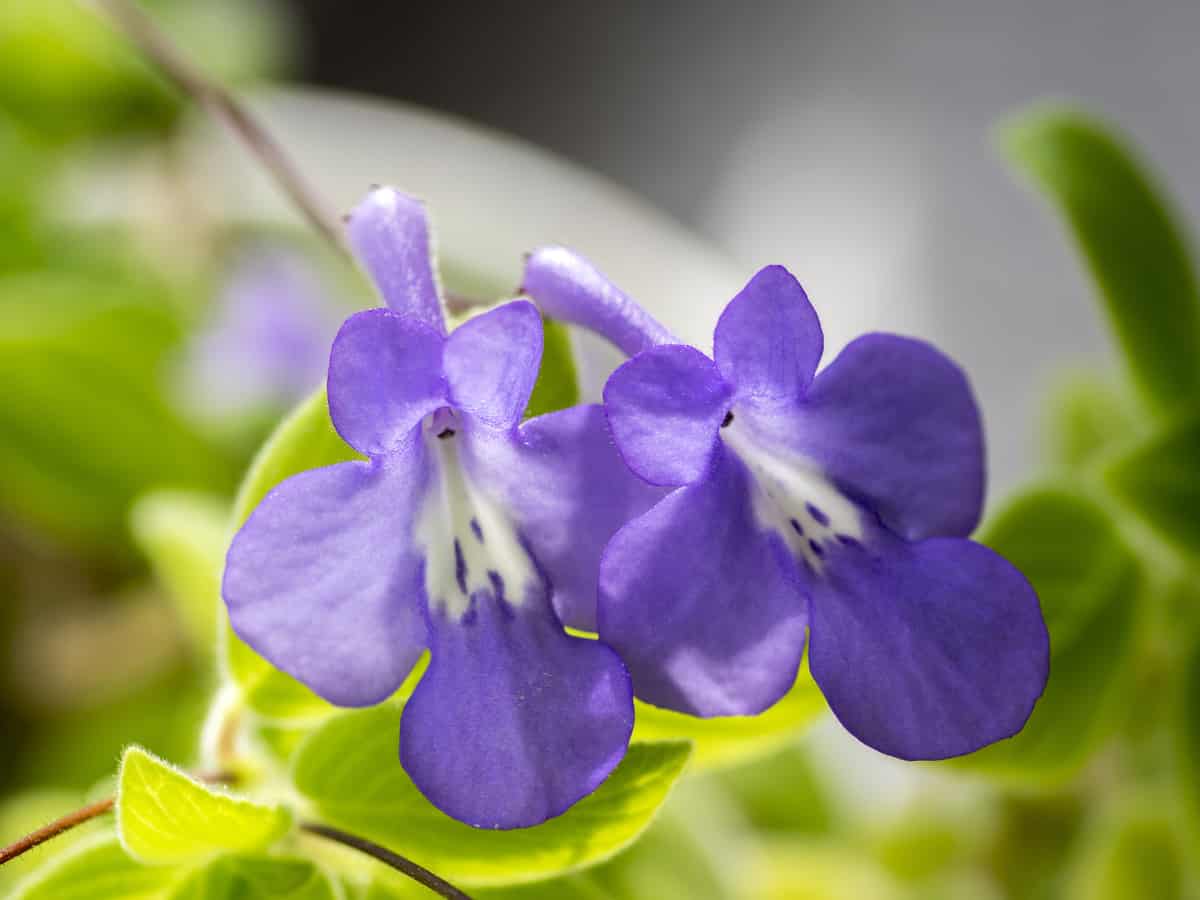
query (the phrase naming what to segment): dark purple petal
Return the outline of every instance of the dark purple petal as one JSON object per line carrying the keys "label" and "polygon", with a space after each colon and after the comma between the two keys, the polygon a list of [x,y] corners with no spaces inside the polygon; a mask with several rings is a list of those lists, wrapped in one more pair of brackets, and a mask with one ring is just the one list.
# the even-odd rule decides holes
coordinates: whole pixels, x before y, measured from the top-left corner
{"label": "dark purple petal", "polygon": [[884,753],[906,759],[938,759],[964,754],[1016,733],[1023,727],[1046,683],[1049,664],[1049,638],[1034,591],[1018,571],[993,551],[963,539],[936,538],[909,545],[877,527],[861,546],[829,545],[826,570],[812,579],[810,670],[840,722],[856,737]]}
{"label": "dark purple petal", "polygon": [[[468,464],[478,481],[489,485],[503,497],[503,503],[553,586],[554,609],[566,625],[585,631],[596,631],[597,572],[603,547],[619,528],[648,509],[663,496],[663,490],[646,484],[628,469],[612,442],[602,408],[596,404],[557,411],[532,419],[521,426],[516,443],[467,436],[463,446],[469,448]],[[476,537],[486,542],[486,533]]]}
{"label": "dark purple petal", "polygon": [[761,530],[755,518],[746,471],[736,457],[721,451],[705,480],[679,489],[617,533],[605,551],[600,572],[599,633],[623,658],[632,675],[636,696],[652,704],[702,716],[757,714],[777,701],[793,685],[803,653],[807,616],[796,564],[775,532]]}
{"label": "dark purple petal", "polygon": [[345,321],[332,346],[328,379],[328,397],[332,422],[340,435],[357,450],[370,456],[385,453],[404,441],[422,418],[446,402],[447,390],[442,371],[443,336],[416,319],[378,308],[355,314]]}
{"label": "dark purple petal", "polygon": [[426,645],[426,627],[420,611],[421,559],[411,542],[413,513],[430,480],[423,444],[417,439],[382,461],[344,463],[295,475],[270,492],[235,536],[227,558],[222,592],[235,632],[258,653],[332,703],[345,706],[371,705],[396,691]]}
{"label": "dark purple petal", "polygon": [[375,188],[352,212],[347,227],[349,239],[356,255],[371,276],[388,307],[394,311],[418,319],[439,333],[445,333],[443,312],[432,258],[426,213],[422,203],[391,188]]}
{"label": "dark purple petal", "polygon": [[975,528],[981,512],[985,482],[983,433],[978,410],[964,373],[950,359],[923,341],[873,333],[856,339],[817,377],[802,405],[775,421],[755,421],[769,431],[779,431],[788,448],[815,463],[845,491],[871,507],[893,531],[910,540],[934,536],[966,536]]}
{"label": "dark purple petal", "polygon": [[486,590],[472,594],[470,611],[460,619],[435,608],[430,614],[431,664],[404,710],[401,735],[401,761],[416,785],[435,806],[455,818],[481,828],[517,828],[535,825],[561,813],[599,786],[623,757],[633,726],[632,694],[628,675],[616,654],[600,642],[567,636],[549,608],[544,587],[527,585],[523,603],[513,606]]}
{"label": "dark purple petal", "polygon": [[729,304],[718,321],[714,337],[714,357],[722,375],[734,388],[739,402],[772,406],[794,401],[801,397],[812,380],[823,351],[823,335],[818,318],[799,282],[784,267],[776,265],[761,269]]}
{"label": "dark purple petal", "polygon": [[629,466],[641,477],[656,485],[678,485],[694,482],[705,474],[718,443],[717,434],[729,411],[732,392],[713,362],[696,349],[682,345],[666,345],[643,352],[616,370],[604,388],[605,408],[618,448]]}
{"label": "dark purple petal", "polygon": [[541,317],[534,304],[518,299],[472,318],[455,329],[447,340],[444,355],[444,369],[454,405],[493,428],[508,428],[520,421],[537,378],[543,345]]}
{"label": "dark purple petal", "polygon": [[534,300],[549,317],[582,326],[604,337],[630,357],[657,345],[677,342],[666,329],[583,258],[564,247],[544,247],[535,251],[527,258],[521,291]]}

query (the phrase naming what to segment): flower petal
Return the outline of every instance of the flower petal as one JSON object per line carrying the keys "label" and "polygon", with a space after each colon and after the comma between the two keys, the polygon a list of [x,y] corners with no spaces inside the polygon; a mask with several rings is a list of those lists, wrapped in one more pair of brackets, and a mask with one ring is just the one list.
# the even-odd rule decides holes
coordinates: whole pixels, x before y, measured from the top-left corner
{"label": "flower petal", "polygon": [[552,318],[582,326],[604,337],[630,357],[657,345],[677,342],[667,330],[635,302],[614,285],[584,258],[564,247],[545,247],[537,249],[527,258],[521,292],[534,300],[542,311]]}
{"label": "flower petal", "polygon": [[384,461],[343,463],[295,475],[270,492],[236,535],[228,554],[222,591],[234,630],[259,654],[334,704],[363,707],[379,702],[395,691],[416,662],[426,644],[426,627],[420,612],[421,560],[410,543],[412,513],[428,482],[427,460],[418,439]]}
{"label": "flower petal", "polygon": [[787,422],[767,423],[767,429],[785,427],[789,448],[815,463],[846,492],[869,505],[893,531],[910,540],[934,536],[966,537],[975,528],[981,512],[985,486],[984,443],[979,413],[964,373],[946,356],[922,341],[884,334],[871,334],[856,339],[817,377],[803,403],[788,414]]}
{"label": "flower petal", "polygon": [[508,428],[520,421],[537,378],[543,345],[541,317],[534,304],[518,299],[472,318],[455,329],[447,340],[444,355],[444,367],[454,405],[494,428]]}
{"label": "flower petal", "polygon": [[414,318],[378,308],[355,314],[346,320],[334,341],[330,357],[328,395],[331,418],[336,430],[352,447],[367,455],[381,454],[406,441],[419,420],[446,402],[447,391],[442,372],[443,337]]}
{"label": "flower petal", "polygon": [[439,333],[445,333],[444,316],[431,251],[427,217],[422,203],[391,188],[375,188],[352,212],[347,227],[349,240],[357,257],[369,273],[389,308],[398,313],[417,318]]}
{"label": "flower petal", "polygon": [[776,265],[762,268],[728,305],[719,319],[714,336],[714,358],[724,378],[734,386],[739,402],[772,406],[796,400],[802,396],[812,380],[823,351],[823,334],[817,315],[800,284],[784,267]]}
{"label": "flower petal", "polygon": [[757,527],[746,470],[736,458],[722,450],[705,480],[676,490],[647,513],[620,530],[604,552],[600,571],[599,636],[617,651],[631,671],[636,695],[649,703],[700,716],[757,714],[777,701],[793,685],[803,653],[807,617],[796,566],[777,535]]}
{"label": "flower petal", "polygon": [[627,464],[641,477],[656,485],[676,485],[692,483],[704,475],[718,444],[718,431],[729,410],[732,391],[710,359],[690,346],[666,345],[643,352],[616,370],[604,388],[605,409],[618,447]]}
{"label": "flower petal", "polygon": [[480,828],[517,828],[535,825],[561,813],[597,788],[623,757],[633,726],[632,694],[628,675],[614,651],[596,641],[568,636],[550,610],[544,587],[533,587],[539,594],[515,608],[486,590],[473,594],[471,612],[459,621],[438,610],[430,611],[431,663],[404,711],[401,735],[401,761],[414,782],[432,803],[450,816]]}
{"label": "flower petal", "polygon": [[558,616],[568,626],[590,632],[596,631],[597,577],[602,550],[617,530],[663,497],[663,490],[646,484],[629,470],[614,447],[602,408],[594,404],[555,411],[522,424],[516,440],[487,440],[485,435],[468,435],[463,447],[469,448],[468,464],[476,480],[488,484],[503,497],[503,504],[553,587],[553,603]]}
{"label": "flower petal", "polygon": [[964,754],[1016,733],[1023,727],[1046,683],[1049,664],[1049,638],[1034,591],[1018,571],[992,550],[963,539],[936,538],[909,545],[878,527],[865,544],[831,546],[823,574],[812,577],[810,667],[835,715],[852,734],[877,750],[905,759],[938,759]]}

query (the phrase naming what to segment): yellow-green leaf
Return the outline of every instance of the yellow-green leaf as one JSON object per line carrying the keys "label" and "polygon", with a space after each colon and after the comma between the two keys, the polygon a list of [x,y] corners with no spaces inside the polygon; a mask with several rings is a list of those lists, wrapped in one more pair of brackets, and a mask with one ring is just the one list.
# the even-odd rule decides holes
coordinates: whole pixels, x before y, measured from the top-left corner
{"label": "yellow-green leaf", "polygon": [[118,831],[126,850],[139,861],[149,864],[170,864],[202,860],[216,853],[258,851],[268,847],[290,830],[291,816],[284,808],[261,805],[211,789],[135,746],[127,750],[123,759],[119,778],[116,810]]}

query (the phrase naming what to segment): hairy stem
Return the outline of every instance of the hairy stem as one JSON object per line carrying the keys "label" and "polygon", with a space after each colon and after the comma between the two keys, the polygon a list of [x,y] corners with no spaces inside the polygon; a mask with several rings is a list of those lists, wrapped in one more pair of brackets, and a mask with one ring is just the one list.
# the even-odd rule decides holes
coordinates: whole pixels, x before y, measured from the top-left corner
{"label": "hairy stem", "polygon": [[[76,827],[111,811],[115,804],[115,796],[111,796],[80,808],[34,831],[17,841],[0,850],[0,866]],[[236,780],[236,776],[228,772],[218,772],[192,776],[201,781],[214,784],[233,784]]]}
{"label": "hairy stem", "polygon": [[8,862],[52,839],[70,830],[110,811],[114,807],[115,797],[110,797],[83,807],[56,820],[40,828],[10,845],[0,850],[0,866]]}
{"label": "hairy stem", "polygon": [[439,895],[452,900],[472,900],[468,895],[423,867],[402,856],[368,840],[332,827],[317,823],[301,823],[300,828],[304,831],[359,851],[400,872]]}
{"label": "hairy stem", "polygon": [[340,226],[282,148],[251,113],[226,89],[206,76],[186,58],[170,38],[130,0],[93,0],[119,30],[181,90],[225,123],[259,161],[313,227],[338,250],[349,255]]}

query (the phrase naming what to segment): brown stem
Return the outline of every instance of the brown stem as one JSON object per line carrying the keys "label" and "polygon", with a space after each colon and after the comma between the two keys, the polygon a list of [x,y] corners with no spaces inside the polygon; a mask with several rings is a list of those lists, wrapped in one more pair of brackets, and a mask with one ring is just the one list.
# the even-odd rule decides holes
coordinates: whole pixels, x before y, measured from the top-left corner
{"label": "brown stem", "polygon": [[186,58],[170,38],[130,0],[94,0],[118,29],[128,37],[144,55],[156,64],[170,81],[224,122],[258,159],[313,227],[341,252],[348,255],[341,228],[282,148],[247,109],[224,87],[208,78]]}
{"label": "brown stem", "polygon": [[40,828],[0,851],[0,866],[8,862],[67,831],[109,812],[114,806],[115,798],[110,797],[86,806]]}
{"label": "brown stem", "polygon": [[[78,809],[38,829],[6,847],[0,850],[0,866],[74,828],[111,811],[115,803],[115,797],[108,797]],[[230,784],[236,779],[231,773],[216,773],[196,776],[204,782]]]}
{"label": "brown stem", "polygon": [[359,851],[400,872],[437,894],[450,900],[471,900],[470,896],[418,864],[371,841],[326,825],[315,823],[301,823],[300,828],[304,831]]}

